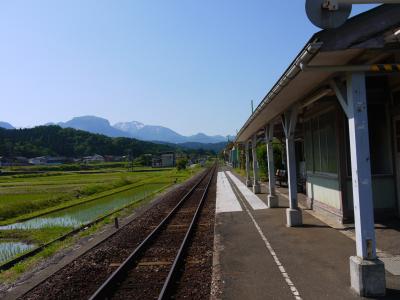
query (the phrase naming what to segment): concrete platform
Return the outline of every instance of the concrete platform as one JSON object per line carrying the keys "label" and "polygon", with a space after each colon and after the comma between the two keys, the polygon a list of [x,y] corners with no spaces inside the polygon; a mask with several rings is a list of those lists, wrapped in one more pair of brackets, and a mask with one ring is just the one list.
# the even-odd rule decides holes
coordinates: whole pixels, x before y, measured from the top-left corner
{"label": "concrete platform", "polygon": [[[303,226],[294,228],[286,228],[286,221],[285,210],[288,206],[288,200],[283,196],[279,196],[279,208],[267,209],[253,209],[249,202],[233,181],[229,180],[235,194],[243,210],[242,211],[218,213],[216,217],[215,239],[214,282],[214,299],[361,299],[350,289],[350,280],[349,257],[355,255],[355,242],[338,230],[331,227],[303,210]],[[383,299],[400,299],[400,277],[386,271],[387,295]],[[266,186],[262,185],[262,194],[258,195],[263,202],[267,202]],[[236,175],[241,182],[245,183],[244,179]]]}

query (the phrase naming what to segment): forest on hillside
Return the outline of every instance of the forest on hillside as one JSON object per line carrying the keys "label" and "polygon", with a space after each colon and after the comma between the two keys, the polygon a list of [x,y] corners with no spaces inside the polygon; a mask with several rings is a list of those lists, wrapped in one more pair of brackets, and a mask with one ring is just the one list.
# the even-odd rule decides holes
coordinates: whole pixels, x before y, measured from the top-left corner
{"label": "forest on hillside", "polygon": [[105,155],[131,155],[135,157],[147,153],[155,154],[161,152],[178,150],[177,148],[170,145],[165,145],[142,141],[131,138],[127,138],[121,137],[113,138],[103,135],[90,133],[85,131],[51,125],[52,126],[41,126],[25,129],[6,129],[0,128],[0,156],[17,156],[32,157],[48,155],[56,156],[79,157],[96,154]]}

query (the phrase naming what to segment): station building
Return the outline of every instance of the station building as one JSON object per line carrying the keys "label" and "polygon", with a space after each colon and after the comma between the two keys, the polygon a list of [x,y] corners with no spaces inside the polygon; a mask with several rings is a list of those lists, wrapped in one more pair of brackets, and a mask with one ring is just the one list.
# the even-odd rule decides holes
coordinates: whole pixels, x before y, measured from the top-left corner
{"label": "station building", "polygon": [[[255,134],[259,143],[265,141],[265,132],[267,125],[274,127],[273,136],[284,139],[285,135],[281,120],[289,110],[297,109],[297,120],[293,138],[297,180],[306,179],[307,207],[328,212],[340,222],[353,219],[353,204],[349,130],[348,120],[335,91],[337,87],[345,93],[346,77],[351,70],[363,70],[355,73],[365,76],[365,88],[367,103],[367,125],[369,130],[370,160],[373,198],[376,217],[387,216],[400,216],[400,140],[400,68],[400,50],[400,12],[397,6],[382,6],[350,19],[344,26],[337,29],[321,31],[313,36],[273,88],[266,96],[237,135],[236,143],[250,144]],[[230,157],[237,156],[234,148]]]}
{"label": "station building", "polygon": [[[256,193],[260,192],[257,160],[253,159],[253,169],[250,173],[250,151],[256,159],[255,148],[258,143],[267,143],[269,186],[268,204],[271,209],[277,205],[275,190],[275,172],[273,162],[272,139],[276,137],[285,141],[285,146],[290,206],[287,210],[287,227],[302,225],[302,213],[298,206],[297,183],[304,180],[306,184],[306,207],[332,215],[339,222],[355,221],[357,254],[361,261],[351,262],[351,270],[355,270],[355,264],[363,264],[363,259],[372,261],[376,259],[374,219],[400,216],[400,5],[391,5],[382,5],[349,19],[345,24],[336,29],[323,30],[313,35],[278,81],[264,98],[236,136],[235,143],[244,145],[246,156],[247,183]],[[378,261],[376,266],[383,275],[373,280],[379,284],[384,276],[384,270]],[[358,276],[352,273],[352,286],[360,292],[360,287],[355,287]]]}

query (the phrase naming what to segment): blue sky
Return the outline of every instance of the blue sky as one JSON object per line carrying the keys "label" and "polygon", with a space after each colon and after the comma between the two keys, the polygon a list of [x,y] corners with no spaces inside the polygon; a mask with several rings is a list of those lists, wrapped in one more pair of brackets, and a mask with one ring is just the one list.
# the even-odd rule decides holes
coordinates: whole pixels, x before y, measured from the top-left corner
{"label": "blue sky", "polygon": [[[0,120],[7,121],[16,126],[32,126],[52,121],[65,121],[75,116],[86,115],[97,115],[108,119],[112,122],[137,120],[146,124],[163,125],[186,135],[201,132],[209,134],[234,134],[249,117],[252,98],[256,106],[311,36],[318,29],[309,22],[305,14],[304,1],[260,0],[247,1],[217,0],[132,0],[128,1],[74,0],[63,1],[5,0],[0,2]],[[353,7],[353,14],[369,9],[369,4]]]}

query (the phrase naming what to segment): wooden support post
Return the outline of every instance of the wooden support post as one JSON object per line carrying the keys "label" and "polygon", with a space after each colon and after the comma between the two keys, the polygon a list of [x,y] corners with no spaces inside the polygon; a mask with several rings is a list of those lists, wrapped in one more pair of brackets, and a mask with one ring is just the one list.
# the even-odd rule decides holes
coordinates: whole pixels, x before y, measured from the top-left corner
{"label": "wooden support post", "polygon": [[252,147],[253,167],[253,192],[256,193],[256,194],[261,192],[261,190],[259,180],[259,174],[257,156],[257,135],[255,134],[252,139]]}
{"label": "wooden support post", "polygon": [[354,214],[356,230],[357,256],[368,259],[376,259],[376,247],[374,224],[374,213],[371,180],[370,153],[368,125],[367,105],[366,98],[365,77],[363,73],[353,73],[348,76],[347,83],[348,89],[347,96],[348,102],[350,147],[353,191]]}
{"label": "wooden support post", "polygon": [[247,187],[251,187],[252,185],[250,177],[250,166],[249,149],[249,144],[248,140],[245,144],[245,149],[246,167],[246,185]]}
{"label": "wooden support post", "polygon": [[269,189],[269,193],[268,197],[267,202],[269,208],[274,208],[279,206],[279,203],[277,195],[276,197],[275,186],[276,182],[275,177],[274,157],[273,148],[272,142],[273,142],[274,127],[273,123],[266,125],[265,132],[265,134],[267,154],[268,172],[269,184],[268,183]]}
{"label": "wooden support post", "polygon": [[347,74],[347,93],[343,85],[338,81],[331,81],[331,85],[334,89],[341,105],[348,119],[349,129],[353,198],[357,256],[350,257],[350,264],[351,286],[360,296],[381,296],[385,294],[386,288],[384,264],[376,257],[376,242],[374,224],[374,208],[373,203],[371,171],[367,105],[365,74],[361,72],[354,72]]}
{"label": "wooden support post", "polygon": [[297,176],[296,165],[295,148],[294,137],[298,114],[298,108],[299,107],[295,106],[290,109],[286,111],[282,117],[282,124],[284,129],[285,135],[286,146],[287,162],[288,184],[289,188],[289,200],[290,208],[286,210],[287,220],[287,226],[290,227],[298,226],[302,225],[302,211],[298,208],[297,191]]}

